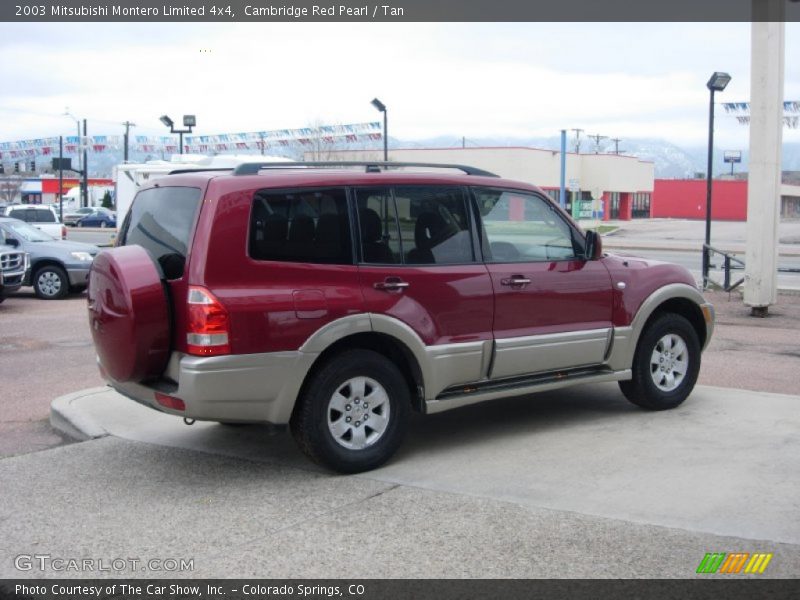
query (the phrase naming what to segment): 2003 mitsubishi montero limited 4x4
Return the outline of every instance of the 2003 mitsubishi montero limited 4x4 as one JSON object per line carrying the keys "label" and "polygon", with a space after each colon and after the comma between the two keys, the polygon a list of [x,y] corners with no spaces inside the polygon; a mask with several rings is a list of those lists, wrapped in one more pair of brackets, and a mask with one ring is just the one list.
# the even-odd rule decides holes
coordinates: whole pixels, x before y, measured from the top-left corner
{"label": "2003 mitsubishi montero limited 4x4", "polygon": [[686,269],[671,264],[604,254],[597,234],[583,231],[538,188],[470,167],[395,163],[251,163],[227,171],[181,172],[162,177],[139,191],[120,230],[117,247],[98,254],[90,273],[88,312],[101,372],[113,387],[127,397],[161,411],[186,418],[224,422],[289,424],[302,450],[315,461],[344,473],[375,468],[391,458],[406,432],[411,411],[434,413],[478,402],[590,382],[618,381],[624,396],[641,407],[658,410],[676,407],[691,393],[697,379],[703,350],[712,335],[714,314]]}

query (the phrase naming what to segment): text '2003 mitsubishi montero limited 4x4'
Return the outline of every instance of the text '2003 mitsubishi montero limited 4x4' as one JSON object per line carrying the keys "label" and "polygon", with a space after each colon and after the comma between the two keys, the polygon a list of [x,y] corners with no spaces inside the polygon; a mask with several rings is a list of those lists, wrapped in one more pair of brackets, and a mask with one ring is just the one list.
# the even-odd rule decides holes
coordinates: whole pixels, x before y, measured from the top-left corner
{"label": "text '2003 mitsubishi montero limited 4x4'", "polygon": [[629,401],[652,411],[678,407],[691,392],[698,377],[702,352],[713,332],[714,314],[687,269],[667,263],[603,254],[598,234],[583,230],[536,186],[503,179],[471,166],[396,163],[245,163],[231,170],[174,173],[154,181],[138,192],[121,228],[116,247],[98,254],[89,277],[88,313],[101,372],[114,389],[137,402],[186,419],[239,423],[288,424],[301,449],[315,462],[345,473],[377,468],[393,455],[407,430],[411,411],[434,413],[479,402],[579,384],[616,381]]}

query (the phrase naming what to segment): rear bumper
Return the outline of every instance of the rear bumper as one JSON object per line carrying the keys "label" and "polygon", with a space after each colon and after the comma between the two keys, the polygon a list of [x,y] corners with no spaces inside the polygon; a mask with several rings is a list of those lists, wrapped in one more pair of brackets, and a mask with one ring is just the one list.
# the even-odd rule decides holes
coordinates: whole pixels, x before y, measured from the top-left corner
{"label": "rear bumper", "polygon": [[[198,420],[284,424],[288,423],[303,380],[317,355],[300,352],[279,352],[271,353],[213,357],[196,357],[174,352],[164,375],[160,380],[146,383],[118,382],[109,379],[109,383],[120,393],[142,404],[163,412]],[[157,403],[156,392],[183,400],[185,411],[174,410]]]}

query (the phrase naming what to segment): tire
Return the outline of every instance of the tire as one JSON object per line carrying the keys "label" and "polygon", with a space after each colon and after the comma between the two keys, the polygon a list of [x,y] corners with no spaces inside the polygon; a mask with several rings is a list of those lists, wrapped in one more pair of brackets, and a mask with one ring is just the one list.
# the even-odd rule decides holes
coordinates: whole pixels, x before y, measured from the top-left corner
{"label": "tire", "polygon": [[56,265],[47,265],[37,270],[32,279],[34,290],[37,297],[41,299],[52,300],[63,299],[69,292],[69,281],[66,273],[63,268]]}
{"label": "tire", "polygon": [[90,272],[87,298],[89,325],[99,362],[110,379],[119,383],[159,378],[166,368],[170,355],[172,332],[169,297],[156,265],[148,252],[142,246],[132,245],[104,250],[95,257]]}
{"label": "tire", "polygon": [[106,229],[105,228],[107,227],[107,223],[105,221],[101,221],[100,224],[100,228]]}
{"label": "tire", "polygon": [[633,360],[631,380],[619,382],[619,387],[628,400],[643,408],[651,410],[664,410],[678,407],[692,391],[698,378],[701,362],[701,348],[697,333],[687,319],[675,313],[666,313],[657,317],[647,327],[639,339]]}
{"label": "tire", "polygon": [[82,228],[86,226],[85,225],[83,222],[79,221],[78,223],[77,221],[77,226]]}
{"label": "tire", "polygon": [[[376,352],[361,349],[346,351],[332,358],[314,373],[298,399],[290,424],[293,435],[300,448],[312,461],[342,473],[356,473],[373,469],[385,463],[399,447],[408,427],[411,403],[407,382],[397,367],[390,361]],[[371,398],[373,406],[364,407]]]}

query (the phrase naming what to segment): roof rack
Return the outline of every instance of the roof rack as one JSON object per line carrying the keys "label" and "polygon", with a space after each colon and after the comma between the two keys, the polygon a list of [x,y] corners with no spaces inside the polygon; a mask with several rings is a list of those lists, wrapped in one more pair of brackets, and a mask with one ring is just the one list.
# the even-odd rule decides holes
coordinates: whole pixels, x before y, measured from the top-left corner
{"label": "roof rack", "polygon": [[367,173],[381,172],[381,168],[404,167],[419,167],[453,169],[459,170],[468,175],[491,177],[499,177],[496,174],[470,166],[455,164],[450,164],[406,162],[360,161],[326,161],[324,162],[299,162],[295,163],[283,162],[262,162],[242,163],[233,170],[233,175],[249,175],[258,174],[261,169],[293,169],[311,167],[349,167],[364,166]]}
{"label": "roof rack", "polygon": [[167,175],[173,175],[191,173],[205,172],[214,171],[231,171],[234,167],[201,167],[197,168],[183,168],[172,170]]}

